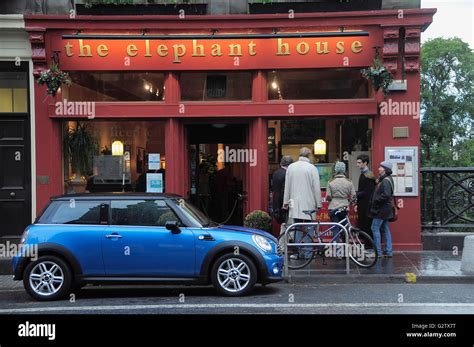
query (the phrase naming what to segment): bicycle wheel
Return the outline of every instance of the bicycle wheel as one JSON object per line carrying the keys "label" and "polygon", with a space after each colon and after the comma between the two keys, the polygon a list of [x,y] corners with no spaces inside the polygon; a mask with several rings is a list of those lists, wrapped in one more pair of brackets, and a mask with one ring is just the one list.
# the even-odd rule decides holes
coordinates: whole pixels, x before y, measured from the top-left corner
{"label": "bicycle wheel", "polygon": [[377,261],[377,256],[378,256],[376,248],[375,243],[369,235],[363,231],[355,228],[351,228],[349,232],[349,255],[351,260],[357,265],[361,267],[368,268],[372,267]]}
{"label": "bicycle wheel", "polygon": [[[309,246],[300,246],[288,247],[288,269],[300,269],[305,267],[310,264],[313,259],[316,248],[313,246],[307,245]],[[296,243],[314,243],[314,242],[309,232],[305,231],[297,230],[293,229],[288,232],[288,245]],[[282,250],[284,250],[285,234],[281,234],[278,239],[279,244]]]}

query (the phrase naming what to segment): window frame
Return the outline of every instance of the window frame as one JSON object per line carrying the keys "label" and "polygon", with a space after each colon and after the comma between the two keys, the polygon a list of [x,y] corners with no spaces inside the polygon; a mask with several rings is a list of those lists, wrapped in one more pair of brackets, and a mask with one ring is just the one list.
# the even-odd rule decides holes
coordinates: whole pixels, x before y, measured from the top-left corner
{"label": "window frame", "polygon": [[[55,200],[51,202],[45,210],[43,214],[35,222],[35,224],[40,224],[63,225],[87,225],[89,226],[94,225],[103,226],[109,224],[109,217],[110,203],[105,199],[96,200],[92,199],[76,199],[74,203],[96,203],[100,206],[101,210],[99,212],[99,219],[98,223],[56,223],[52,220],[55,215],[58,211],[61,206],[65,204],[70,204],[70,200]],[[104,217],[103,207],[105,207],[106,211]]]}
{"label": "window frame", "polygon": [[108,218],[108,226],[125,227],[134,227],[157,228],[164,228],[167,226],[155,225],[140,225],[132,224],[134,225],[127,224],[129,225],[114,224],[113,219],[113,208],[112,206],[113,202],[134,201],[136,202],[141,201],[162,201],[167,208],[174,214],[178,221],[178,227],[185,227],[187,226],[183,221],[181,217],[170,205],[165,199],[161,199],[157,197],[139,197],[135,198],[131,198],[115,199],[110,200]]}

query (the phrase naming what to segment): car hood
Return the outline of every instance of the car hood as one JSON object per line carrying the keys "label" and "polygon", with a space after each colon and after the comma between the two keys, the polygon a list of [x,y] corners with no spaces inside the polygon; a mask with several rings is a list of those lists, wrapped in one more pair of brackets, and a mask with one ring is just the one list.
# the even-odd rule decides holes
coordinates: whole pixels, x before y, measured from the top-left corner
{"label": "car hood", "polygon": [[249,228],[240,226],[226,225],[222,225],[218,227],[218,229],[231,230],[231,231],[244,232],[253,234],[257,234],[268,238],[274,241],[275,242],[277,242],[277,240],[274,236],[267,232],[257,229]]}

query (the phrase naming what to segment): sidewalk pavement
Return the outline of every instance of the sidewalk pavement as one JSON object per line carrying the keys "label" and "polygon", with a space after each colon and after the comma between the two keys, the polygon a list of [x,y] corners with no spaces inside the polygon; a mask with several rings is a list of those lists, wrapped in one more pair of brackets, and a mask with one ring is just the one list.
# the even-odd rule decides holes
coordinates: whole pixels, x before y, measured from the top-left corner
{"label": "sidewalk pavement", "polygon": [[[296,284],[315,283],[325,284],[330,283],[400,283],[407,282],[430,283],[474,283],[474,276],[464,274],[461,270],[461,262],[462,254],[455,255],[449,251],[423,251],[413,252],[403,251],[394,253],[393,258],[382,258],[370,269],[361,268],[350,262],[350,275],[346,274],[345,265],[345,260],[339,260],[332,258],[326,258],[327,265],[322,265],[322,257],[316,257],[307,268],[300,270],[291,270],[289,281]],[[22,281],[12,281],[11,259],[5,258],[0,258],[0,289],[11,289],[22,288]]]}
{"label": "sidewalk pavement", "polygon": [[450,251],[402,251],[393,253],[393,258],[379,258],[377,262],[373,267],[368,269],[359,267],[350,261],[350,274],[346,275],[346,265],[345,260],[338,260],[334,258],[326,258],[327,265],[322,265],[322,257],[316,257],[308,267],[300,270],[290,270],[290,282],[301,283],[307,282],[316,283],[386,283],[411,282],[434,283],[474,283],[474,276],[464,274],[461,270],[461,263],[462,255],[460,251],[457,255]]}

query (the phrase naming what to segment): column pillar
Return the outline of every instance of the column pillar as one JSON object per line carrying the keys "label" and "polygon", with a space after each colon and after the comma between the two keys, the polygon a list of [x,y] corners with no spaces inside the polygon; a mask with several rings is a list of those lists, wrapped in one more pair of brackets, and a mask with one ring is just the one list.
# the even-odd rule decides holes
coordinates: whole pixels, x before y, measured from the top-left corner
{"label": "column pillar", "polygon": [[251,167],[248,163],[247,185],[248,199],[244,213],[247,214],[255,210],[260,210],[267,211],[268,209],[269,190],[268,173],[268,165],[267,120],[262,116],[251,121],[249,127],[249,135],[248,148],[256,153],[256,165]]}

